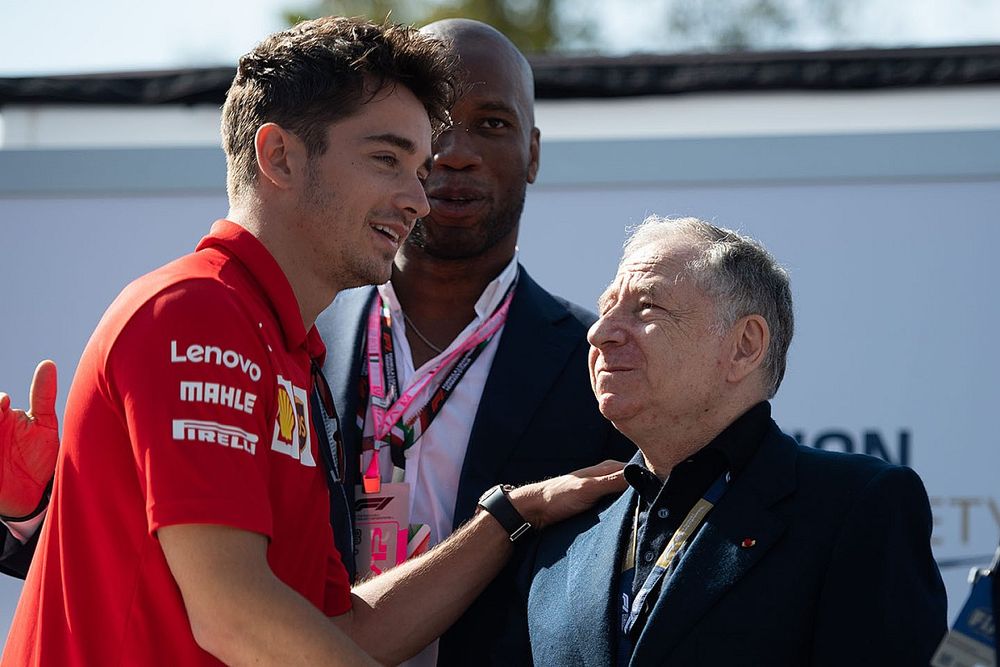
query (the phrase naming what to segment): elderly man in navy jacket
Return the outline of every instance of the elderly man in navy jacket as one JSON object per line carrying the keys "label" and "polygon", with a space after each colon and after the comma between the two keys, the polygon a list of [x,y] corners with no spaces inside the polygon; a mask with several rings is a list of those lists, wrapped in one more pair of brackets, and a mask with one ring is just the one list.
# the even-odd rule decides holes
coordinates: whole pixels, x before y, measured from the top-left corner
{"label": "elderly man in navy jacket", "polygon": [[541,535],[526,569],[527,624],[536,665],[926,665],[945,629],[945,590],[930,550],[931,517],[926,492],[914,471],[865,456],[832,453],[799,446],[771,421],[769,403],[782,379],[793,326],[791,293],[786,273],[757,242],[693,218],[671,220],[651,216],[630,238],[615,279],[599,300],[600,318],[589,331],[591,380],[603,414],[641,449],[625,470],[631,488],[618,498]]}

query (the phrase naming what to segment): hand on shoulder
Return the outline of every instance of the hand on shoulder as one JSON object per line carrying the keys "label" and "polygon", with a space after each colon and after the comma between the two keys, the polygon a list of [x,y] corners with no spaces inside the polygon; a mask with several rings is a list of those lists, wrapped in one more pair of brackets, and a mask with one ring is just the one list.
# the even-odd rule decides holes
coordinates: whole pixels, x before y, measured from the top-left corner
{"label": "hand on shoulder", "polygon": [[601,463],[550,479],[522,486],[510,491],[511,501],[522,516],[538,530],[587,510],[607,494],[623,492],[627,486],[622,471],[625,463],[608,460]]}

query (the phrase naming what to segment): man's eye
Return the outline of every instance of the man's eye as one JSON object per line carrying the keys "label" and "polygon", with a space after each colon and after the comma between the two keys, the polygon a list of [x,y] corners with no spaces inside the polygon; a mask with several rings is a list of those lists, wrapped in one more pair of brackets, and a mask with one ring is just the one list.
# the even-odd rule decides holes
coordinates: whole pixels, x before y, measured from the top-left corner
{"label": "man's eye", "polygon": [[480,123],[480,127],[486,129],[501,129],[511,126],[506,120],[499,118],[485,118]]}
{"label": "man's eye", "polygon": [[386,165],[391,167],[395,167],[398,163],[397,157],[390,155],[375,155],[375,159],[382,162]]}

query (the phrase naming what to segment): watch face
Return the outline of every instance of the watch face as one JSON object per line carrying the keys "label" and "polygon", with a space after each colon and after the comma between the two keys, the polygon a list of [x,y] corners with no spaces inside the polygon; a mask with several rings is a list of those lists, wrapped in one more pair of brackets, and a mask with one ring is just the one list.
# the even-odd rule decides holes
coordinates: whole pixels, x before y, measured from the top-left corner
{"label": "watch face", "polygon": [[500,485],[496,485],[489,488],[480,496],[478,500],[478,504],[481,504],[487,500],[492,494],[500,489]]}

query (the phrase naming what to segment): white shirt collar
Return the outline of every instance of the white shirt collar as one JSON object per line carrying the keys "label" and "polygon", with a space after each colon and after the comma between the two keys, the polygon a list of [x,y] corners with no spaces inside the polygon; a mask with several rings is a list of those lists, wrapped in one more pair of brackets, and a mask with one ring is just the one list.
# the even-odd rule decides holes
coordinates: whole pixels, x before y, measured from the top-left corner
{"label": "white shirt collar", "polygon": [[[477,317],[477,322],[487,319],[499,306],[517,276],[518,254],[516,250],[514,255],[506,267],[485,288],[474,306]],[[383,300],[389,307],[394,319],[401,317],[402,309],[390,281],[377,287],[379,293]]]}

